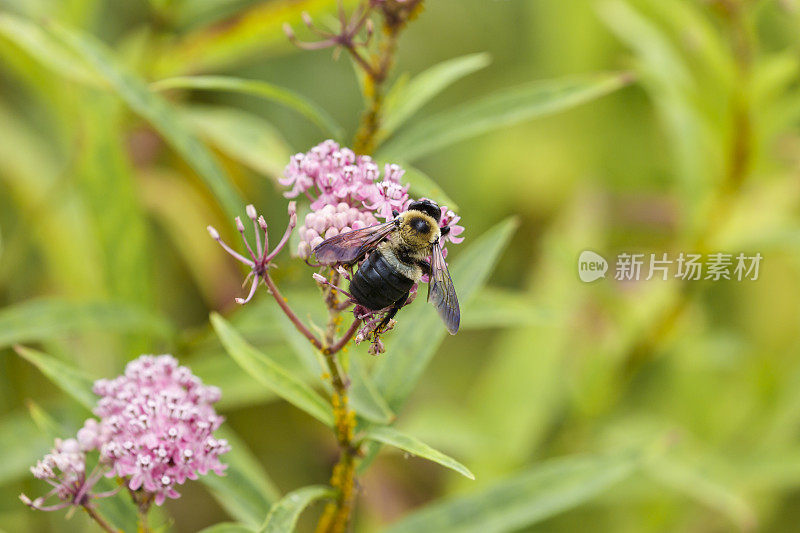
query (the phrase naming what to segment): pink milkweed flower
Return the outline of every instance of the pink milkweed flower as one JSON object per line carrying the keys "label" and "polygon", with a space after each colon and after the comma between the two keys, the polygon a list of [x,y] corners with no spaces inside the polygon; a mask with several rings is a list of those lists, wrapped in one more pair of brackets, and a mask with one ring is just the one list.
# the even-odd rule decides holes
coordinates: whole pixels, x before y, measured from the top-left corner
{"label": "pink milkweed flower", "polygon": [[379,224],[371,212],[360,210],[341,201],[337,206],[327,205],[322,209],[306,214],[305,223],[297,230],[300,237],[297,251],[298,255],[305,259],[309,258],[313,249],[325,239],[353,230]]}
{"label": "pink milkweed flower", "polygon": [[[89,506],[91,500],[113,495],[117,490],[104,493],[92,493],[91,490],[102,477],[103,473],[102,464],[87,476],[87,460],[85,451],[77,439],[55,439],[55,448],[30,469],[35,478],[45,481],[53,487],[45,496],[32,500],[22,493],[20,497],[21,501],[33,509],[44,511],[54,511],[73,506]],[[59,499],[60,503],[48,506],[44,505],[45,501],[54,495]]]}
{"label": "pink milkweed flower", "polygon": [[[407,187],[399,183],[405,171],[397,164],[385,164],[383,178],[377,164],[367,155],[358,156],[350,149],[341,147],[335,141],[327,140],[314,147],[306,153],[293,156],[279,181],[283,185],[292,188],[283,194],[290,199],[303,194],[309,198],[312,210],[317,211],[329,205],[337,207],[341,202],[360,210],[377,210],[382,218],[387,218],[393,208],[402,207],[403,200],[407,198]],[[366,204],[377,204],[376,208],[367,207]]]}
{"label": "pink milkweed flower", "polygon": [[363,203],[365,208],[375,211],[375,216],[387,220],[393,218],[392,210],[405,211],[411,200],[407,194],[408,188],[394,181],[385,180],[382,182],[378,183],[371,198]]}
{"label": "pink milkweed flower", "polygon": [[216,439],[213,434],[221,425],[223,418],[216,413],[212,405],[221,398],[219,388],[204,385],[187,367],[179,366],[177,360],[169,355],[151,356],[145,355],[129,363],[123,375],[111,380],[98,380],[93,391],[101,397],[94,411],[108,432],[107,440],[101,446],[101,458],[110,465],[109,477],[116,475],[126,480],[130,491],[143,491],[153,495],[156,505],[162,505],[166,498],[179,498],[176,486],[212,471],[220,476],[226,469],[218,457],[231,449],[225,439]]}
{"label": "pink milkweed flower", "polygon": [[456,224],[460,221],[461,217],[457,215],[451,210],[449,210],[446,206],[442,206],[441,209],[440,228],[449,227],[450,229],[447,235],[442,238],[443,244],[449,242],[456,244],[463,242],[464,238],[458,236],[463,233],[465,229],[463,226]]}
{"label": "pink milkweed flower", "polygon": [[[236,302],[243,305],[252,299],[260,282],[265,281],[273,258],[277,255],[286,244],[297,222],[296,206],[295,202],[289,202],[288,208],[289,222],[283,236],[274,249],[269,250],[268,227],[264,217],[258,215],[256,209],[252,204],[246,206],[247,216],[251,219],[255,233],[255,246],[251,247],[245,236],[245,226],[239,217],[235,218],[236,225],[249,254],[249,258],[238,253],[222,240],[218,231],[213,226],[208,226],[207,230],[212,238],[228,253],[239,261],[247,265],[251,270],[245,279],[245,284],[252,276],[253,280],[247,298],[235,298]],[[260,233],[264,235],[263,249]]]}

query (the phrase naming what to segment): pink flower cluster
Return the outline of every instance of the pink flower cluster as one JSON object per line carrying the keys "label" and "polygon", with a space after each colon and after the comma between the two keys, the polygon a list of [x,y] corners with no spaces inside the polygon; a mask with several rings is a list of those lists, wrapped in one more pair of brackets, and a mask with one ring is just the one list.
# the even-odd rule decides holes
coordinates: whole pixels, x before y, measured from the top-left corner
{"label": "pink flower cluster", "polygon": [[[300,241],[297,252],[303,258],[308,258],[313,248],[323,240],[344,232],[377,224],[391,219],[393,210],[404,212],[412,200],[408,194],[408,184],[402,184],[402,178],[405,172],[398,164],[385,164],[382,176],[379,167],[369,156],[358,156],[351,150],[327,139],[307,152],[294,155],[284,171],[285,178],[279,180],[282,185],[292,188],[284,195],[289,198],[294,198],[302,194],[310,199],[312,212],[306,215],[304,223],[299,229]],[[441,228],[450,223],[450,233],[442,240],[458,244],[464,239],[458,237],[465,228],[455,225],[461,218],[443,206]]]}
{"label": "pink flower cluster", "polygon": [[[211,471],[221,475],[225,468],[218,456],[230,450],[226,441],[214,439],[213,434],[223,421],[211,405],[220,398],[219,388],[204,385],[188,368],[182,366],[171,355],[143,356],[127,365],[124,375],[111,380],[98,380],[93,389],[101,398],[94,412],[103,420],[96,434],[87,431],[84,439],[102,443],[100,456],[112,466],[109,474],[128,479],[128,487],[133,491],[141,489],[154,495],[156,504],[161,505],[167,497],[176,499],[179,495],[174,487]],[[108,431],[107,438],[102,435],[102,431]]]}
{"label": "pink flower cluster", "polygon": [[306,215],[305,222],[299,229],[300,242],[298,246],[298,254],[304,259],[309,257],[313,248],[326,239],[342,233],[379,224],[372,212],[360,210],[342,202],[334,206],[329,204],[317,211],[312,212]]}
{"label": "pink flower cluster", "polygon": [[[74,439],[56,440],[55,449],[30,469],[35,477],[46,481],[54,487],[46,496],[32,501],[22,494],[22,501],[33,508],[41,510],[56,510],[72,505],[88,505],[89,499],[109,496],[117,491],[95,495],[90,491],[103,475],[123,478],[131,491],[143,491],[153,496],[156,504],[161,505],[167,497],[178,498],[175,487],[210,471],[221,475],[225,468],[218,457],[231,449],[224,439],[214,439],[213,434],[223,421],[211,405],[220,399],[219,388],[204,385],[187,367],[180,366],[171,355],[149,356],[145,355],[129,363],[123,375],[111,380],[97,380],[93,391],[101,397],[94,411],[100,420],[88,419]],[[100,451],[99,463],[90,476],[86,475],[86,452]],[[44,500],[54,494],[62,503],[49,507],[42,507]]]}
{"label": "pink flower cluster", "polygon": [[[25,495],[19,496],[23,502],[33,508],[43,510],[56,510],[72,505],[84,505],[91,496],[89,492],[100,477],[94,476],[87,480],[86,473],[86,455],[76,439],[56,439],[54,449],[30,469],[35,478],[48,482],[53,488],[46,496],[31,500]],[[49,507],[43,507],[44,501],[52,495],[56,495],[62,503]]]}

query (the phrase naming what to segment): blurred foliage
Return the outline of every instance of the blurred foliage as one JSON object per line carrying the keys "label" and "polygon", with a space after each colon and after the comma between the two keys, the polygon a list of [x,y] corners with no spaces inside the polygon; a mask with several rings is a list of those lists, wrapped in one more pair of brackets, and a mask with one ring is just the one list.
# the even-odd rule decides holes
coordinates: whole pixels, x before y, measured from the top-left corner
{"label": "blurred foliage", "polygon": [[[795,529],[800,478],[799,206],[800,4],[792,0],[508,0],[427,0],[426,9],[402,36],[379,158],[410,164],[412,191],[457,205],[467,230],[465,243],[451,249],[453,277],[463,302],[464,330],[451,339],[422,301],[401,312],[386,353],[375,360],[357,348],[348,353],[355,405],[368,442],[355,531],[576,531],[787,531]],[[207,382],[222,387],[227,436],[234,446],[228,476],[186,485],[152,522],[170,531],[234,531],[312,529],[337,450],[328,430],[301,409],[326,422],[329,412],[316,354],[295,338],[267,297],[235,310],[241,274],[205,234],[208,223],[235,237],[231,218],[252,201],[274,227],[284,227],[286,206],[275,180],[289,156],[331,136],[351,140],[364,103],[351,65],[324,52],[301,52],[289,45],[280,27],[287,21],[297,28],[304,10],[323,22],[336,10],[332,0],[0,0],[0,447],[0,529],[8,531],[74,531],[92,528],[79,513],[65,523],[63,513],[32,513],[16,497],[43,489],[26,472],[59,434],[74,433],[88,412],[90,378],[114,375],[140,353],[171,351]],[[764,257],[760,279],[751,282],[579,282],[576,259],[587,248],[611,258],[619,252],[760,252]],[[283,254],[274,276],[301,314],[324,323],[308,266]],[[103,511],[125,524],[131,510],[121,505]],[[407,454],[418,455],[475,476],[475,481]]]}

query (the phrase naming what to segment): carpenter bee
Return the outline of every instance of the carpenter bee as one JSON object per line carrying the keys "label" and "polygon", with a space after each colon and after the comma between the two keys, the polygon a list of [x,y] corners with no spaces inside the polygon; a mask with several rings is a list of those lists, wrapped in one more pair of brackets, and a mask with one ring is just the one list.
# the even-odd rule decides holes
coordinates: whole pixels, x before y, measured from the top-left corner
{"label": "carpenter bee", "polygon": [[339,265],[354,266],[366,257],[350,280],[349,290],[351,299],[357,304],[371,311],[389,310],[378,329],[380,332],[407,302],[411,288],[425,274],[429,276],[428,301],[433,303],[450,334],[458,332],[460,321],[460,310],[455,289],[442,252],[441,238],[449,233],[449,227],[439,229],[441,210],[436,203],[425,199],[411,203],[405,213],[393,212],[394,219],[385,223],[347,232],[330,238],[317,245],[313,251],[319,264],[328,266]]}

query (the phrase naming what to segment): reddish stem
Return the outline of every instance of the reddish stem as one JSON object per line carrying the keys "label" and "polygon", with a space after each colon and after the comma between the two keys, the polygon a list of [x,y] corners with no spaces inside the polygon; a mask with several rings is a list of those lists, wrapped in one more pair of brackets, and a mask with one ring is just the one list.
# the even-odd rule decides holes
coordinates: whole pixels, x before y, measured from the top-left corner
{"label": "reddish stem", "polygon": [[323,350],[323,344],[305,325],[294,312],[288,304],[271,278],[267,271],[264,275],[264,280],[270,292],[282,310],[290,320],[298,331],[306,337],[310,341],[313,346],[319,350]]}
{"label": "reddish stem", "polygon": [[362,323],[361,319],[354,319],[354,320],[348,329],[345,333],[337,342],[330,346],[329,350],[331,354],[334,354],[341,350],[352,338],[356,333],[358,329]]}

